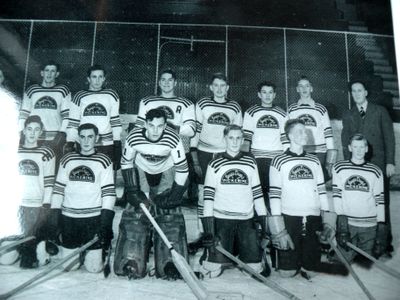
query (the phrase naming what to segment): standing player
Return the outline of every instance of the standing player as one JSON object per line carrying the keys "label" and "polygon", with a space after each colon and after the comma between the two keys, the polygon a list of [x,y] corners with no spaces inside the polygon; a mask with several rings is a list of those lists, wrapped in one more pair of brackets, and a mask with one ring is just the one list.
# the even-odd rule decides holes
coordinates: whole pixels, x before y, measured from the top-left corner
{"label": "standing player", "polygon": [[[168,125],[173,128],[178,132],[183,144],[188,163],[191,180],[189,184],[195,184],[192,158],[190,154],[190,140],[195,134],[196,129],[194,104],[189,100],[185,98],[176,96],[175,91],[177,83],[176,74],[173,70],[167,69],[160,73],[158,84],[161,92],[160,96],[150,96],[145,98],[140,101],[138,115],[136,124],[140,127],[145,127],[145,117],[147,112],[152,109],[160,108],[165,111]],[[197,198],[197,195],[192,195],[192,191],[197,189],[189,187],[188,191],[190,199]]]}
{"label": "standing player", "polygon": [[44,64],[40,73],[42,78],[42,83],[33,85],[28,88],[24,94],[20,114],[20,130],[23,129],[25,120],[31,115],[38,115],[41,119],[44,125],[43,129],[43,133],[40,139],[46,141],[46,144],[54,150],[58,160],[62,155],[62,150],[66,140],[66,130],[68,123],[69,109],[71,98],[71,94],[68,88],[64,85],[55,83],[60,73],[60,66],[56,63],[51,61]]}
{"label": "standing player", "polygon": [[[149,203],[148,196],[155,205],[156,220],[168,238],[174,245],[176,250],[188,259],[185,224],[180,207],[188,175],[188,168],[182,143],[176,131],[167,126],[167,117],[163,109],[152,109],[147,112],[145,118],[145,128],[136,127],[129,134],[126,140],[121,162],[122,172],[124,178],[128,201],[132,207],[128,207],[125,211],[121,221],[120,228],[128,228],[121,232],[117,244],[116,255],[114,263],[114,270],[119,275],[126,275],[132,278],[143,278],[146,274],[146,266],[150,241],[150,227],[145,216],[139,207],[140,202]],[[156,276],[165,279],[178,279],[180,275],[173,263],[169,250],[163,243],[159,235],[154,234],[154,249]],[[134,167],[136,167],[139,177],[139,183],[136,179]]]}
{"label": "standing player", "polygon": [[192,141],[191,146],[194,148],[192,152],[193,159],[196,171],[201,179],[199,184],[198,211],[199,218],[202,219],[203,215],[203,192],[204,180],[208,164],[213,158],[215,154],[224,152],[226,148],[223,131],[226,126],[231,124],[242,125],[242,113],[240,105],[237,102],[227,99],[227,95],[229,88],[228,82],[226,76],[221,73],[217,73],[212,76],[210,88],[214,96],[203,98],[196,103],[195,112],[196,110],[196,134]]}
{"label": "standing player", "polygon": [[[228,251],[232,253],[234,249],[234,243],[236,239],[239,252],[239,258],[249,265],[259,273],[263,272],[261,249],[254,222],[254,210],[255,210],[265,233],[266,219],[266,208],[262,193],[256,161],[251,156],[240,151],[243,141],[243,131],[239,125],[227,125],[223,132],[226,143],[226,151],[210,162],[206,174],[204,190],[204,214],[203,221],[205,234],[202,241],[209,251],[208,259],[202,263],[202,272],[211,277],[218,277],[222,272],[222,265],[231,262],[225,256],[215,250],[214,246],[216,238],[220,240],[223,247]],[[269,277],[270,271],[269,267],[266,263],[264,275]]]}
{"label": "standing player", "polygon": [[337,150],[335,149],[331,125],[327,109],[321,104],[314,101],[311,96],[313,89],[311,82],[306,76],[301,76],[296,89],[300,96],[300,98],[297,102],[290,105],[288,109],[289,118],[291,119],[298,118],[303,120],[306,126],[307,140],[304,150],[317,156],[323,167],[325,181],[331,176],[331,172],[332,166],[336,159],[337,155]]}
{"label": "standing player", "polygon": [[103,249],[108,249],[113,237],[112,225],[114,214],[113,210],[116,199],[113,172],[112,161],[104,154],[96,152],[95,145],[99,137],[98,130],[94,124],[86,123],[78,126],[78,140],[80,144],[80,153],[73,152],[64,156],[61,160],[51,201],[50,232],[50,238],[56,239],[57,230],[59,224],[61,232],[61,250],[63,258],[98,235],[99,241],[90,247],[84,258],[84,265],[89,272],[96,273],[101,271],[103,267]]}
{"label": "standing player", "polygon": [[269,193],[269,171],[271,162],[274,157],[288,148],[289,144],[283,127],[288,119],[286,112],[278,106],[274,106],[273,102],[276,96],[276,87],[272,82],[265,81],[258,84],[258,96],[262,104],[255,104],[248,109],[245,113],[243,122],[244,138],[245,139],[244,146],[244,151],[251,151],[257,162],[263,194],[266,201],[267,210],[270,210],[268,191]]}
{"label": "standing player", "polygon": [[336,215],[330,211],[321,164],[317,157],[304,151],[304,147],[308,142],[307,127],[302,119],[290,119],[285,126],[285,131],[290,142],[290,148],[273,159],[270,170],[270,195],[271,215],[268,219],[268,223],[272,237],[272,243],[277,250],[277,267],[281,276],[286,277],[293,277],[300,271],[303,277],[309,278],[310,271],[328,271],[320,261],[321,257],[321,251],[320,242],[316,233],[322,229],[321,215],[325,224],[322,235],[325,240],[334,238],[334,230]]}
{"label": "standing player", "polygon": [[[38,234],[43,223],[45,221],[42,209],[42,205],[50,203],[52,190],[53,190],[55,166],[55,156],[53,151],[49,148],[45,146],[39,146],[38,141],[43,129],[43,124],[39,116],[32,115],[26,119],[23,131],[24,139],[24,144],[20,146],[18,150],[19,162],[19,170],[23,185],[22,198],[19,213],[20,222],[22,231],[25,236],[36,236],[38,241]],[[43,242],[32,241],[23,244],[19,249],[21,257],[20,264],[21,268],[34,268],[45,263],[49,256],[45,251],[45,243]],[[18,258],[16,251],[7,254],[7,261],[2,257],[1,262],[5,264],[11,264]]]}
{"label": "standing player", "polygon": [[360,133],[364,135],[369,144],[368,151],[366,154],[366,160],[378,166],[382,171],[384,175],[385,215],[385,219],[388,229],[388,236],[385,254],[390,257],[393,250],[391,229],[390,212],[390,177],[395,174],[395,141],[392,121],[386,109],[382,106],[371,103],[367,100],[368,92],[364,83],[360,81],[355,81],[350,84],[351,89],[351,93],[355,104],[352,109],[345,112],[343,117],[342,143],[344,156],[347,160],[351,157],[348,149],[346,146],[351,136],[356,133]]}
{"label": "standing player", "polygon": [[338,216],[337,225],[337,240],[344,254],[348,261],[352,261],[357,254],[347,246],[346,242],[350,242],[364,251],[377,257],[381,256],[386,250],[386,235],[387,229],[385,223],[385,211],[383,189],[383,174],[379,167],[371,163],[365,161],[365,155],[368,151],[368,143],[365,137],[360,134],[355,134],[349,139],[348,148],[351,154],[351,159],[338,162],[333,166],[333,177],[332,181],[334,205],[335,211]]}
{"label": "standing player", "polygon": [[121,153],[121,134],[122,128],[119,113],[119,98],[116,92],[111,89],[102,88],[106,79],[106,73],[104,68],[99,65],[94,65],[87,70],[87,78],[89,85],[89,89],[80,91],[74,96],[71,104],[69,122],[67,133],[67,139],[66,152],[72,151],[74,147],[74,142],[78,142],[77,129],[80,124],[89,123],[95,124],[99,131],[99,138],[96,142],[96,149],[100,152],[106,154],[113,161],[115,171],[119,168]]}

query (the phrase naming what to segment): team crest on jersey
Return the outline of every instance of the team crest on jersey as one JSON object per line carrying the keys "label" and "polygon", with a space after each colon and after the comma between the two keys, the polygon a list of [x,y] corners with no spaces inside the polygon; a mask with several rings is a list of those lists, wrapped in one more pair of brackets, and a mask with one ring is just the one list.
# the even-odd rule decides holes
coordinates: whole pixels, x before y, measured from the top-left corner
{"label": "team crest on jersey", "polygon": [[296,180],[313,179],[313,174],[310,168],[305,165],[300,164],[302,165],[297,165],[290,170],[289,175],[289,180]]}
{"label": "team crest on jersey", "polygon": [[89,105],[84,109],[83,116],[107,116],[107,111],[103,105],[99,103],[93,103]]}
{"label": "team crest on jersey", "polygon": [[145,158],[148,161],[152,163],[157,163],[161,161],[165,160],[165,156],[155,155],[149,154],[145,154],[141,153],[141,156]]}
{"label": "team crest on jersey", "polygon": [[27,159],[25,160],[20,161],[19,166],[19,171],[20,175],[31,176],[38,176],[40,172],[39,169],[39,167],[36,162],[32,160]]}
{"label": "team crest on jersey", "polygon": [[270,115],[263,115],[257,122],[256,128],[268,128],[277,129],[280,127],[276,118]]}
{"label": "team crest on jersey", "polygon": [[167,119],[174,119],[174,114],[171,108],[167,106],[161,106],[159,107],[158,108],[158,109],[162,109],[165,113],[167,117]]}
{"label": "team crest on jersey", "polygon": [[34,108],[37,109],[52,109],[56,110],[57,108],[57,104],[56,100],[49,96],[43,96],[35,103]]}
{"label": "team crest on jersey", "polygon": [[71,171],[69,175],[69,180],[72,181],[91,182],[91,183],[95,182],[95,176],[93,172],[89,167],[85,166],[78,166]]}
{"label": "team crest on jersey", "polygon": [[222,125],[225,126],[229,125],[230,123],[229,117],[225,114],[221,112],[219,112],[212,114],[208,119],[208,124]]}
{"label": "team crest on jersey", "polygon": [[303,114],[305,115],[300,115],[298,118],[302,120],[305,124],[305,126],[309,126],[316,127],[317,125],[316,120],[314,119],[312,115],[308,114]]}
{"label": "team crest on jersey", "polygon": [[358,191],[369,192],[369,185],[367,180],[361,176],[357,175],[355,175],[350,177],[349,177],[344,184],[345,190],[352,191]]}
{"label": "team crest on jersey", "polygon": [[249,183],[248,177],[246,173],[239,169],[231,169],[227,171],[226,171],[221,178],[221,184],[233,184],[238,185],[236,184],[243,185],[248,185]]}

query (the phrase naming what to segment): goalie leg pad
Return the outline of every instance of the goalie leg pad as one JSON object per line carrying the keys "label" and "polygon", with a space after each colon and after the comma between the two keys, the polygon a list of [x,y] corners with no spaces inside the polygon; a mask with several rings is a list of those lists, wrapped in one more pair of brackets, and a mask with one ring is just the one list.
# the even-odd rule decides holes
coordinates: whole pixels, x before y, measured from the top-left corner
{"label": "goalie leg pad", "polygon": [[[19,256],[19,254],[17,250],[13,250],[11,251],[10,251],[1,255],[0,256],[0,265],[10,265],[14,264],[17,260]],[[17,240],[6,240],[2,242],[1,241],[0,246],[5,246],[9,244],[13,243]]]}
{"label": "goalie leg pad", "polygon": [[130,278],[136,279],[145,277],[149,251],[151,235],[150,224],[146,220],[146,216],[144,216],[143,212],[137,212],[133,209],[127,209],[123,212],[119,228],[119,233],[116,246],[114,262],[114,273],[121,276],[127,276]]}
{"label": "goalie leg pad", "polygon": [[91,273],[98,273],[102,271],[103,267],[102,253],[103,249],[97,249],[95,250],[91,250],[87,251],[85,257],[84,261],[84,265],[87,271]]}
{"label": "goalie leg pad", "polygon": [[[155,218],[160,227],[163,231],[169,240],[173,245],[175,250],[179,253],[188,261],[188,255],[185,223],[183,215],[181,213],[172,214],[160,215]],[[177,269],[174,275],[170,270],[166,274],[166,267],[171,267],[171,264],[173,264],[172,258],[169,250],[159,235],[156,232],[154,235],[154,256],[155,262],[156,276],[160,278],[173,279],[180,278]]]}

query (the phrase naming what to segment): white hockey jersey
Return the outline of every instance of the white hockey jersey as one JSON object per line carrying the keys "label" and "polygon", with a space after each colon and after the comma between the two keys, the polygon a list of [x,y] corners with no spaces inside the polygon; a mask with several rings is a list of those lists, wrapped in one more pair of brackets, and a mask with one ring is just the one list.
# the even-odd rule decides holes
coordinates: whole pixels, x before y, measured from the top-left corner
{"label": "white hockey jersey", "polygon": [[355,164],[349,160],[337,162],[333,167],[332,177],[333,200],[335,212],[339,215],[344,215],[348,216],[348,223],[354,226],[364,227],[373,226],[380,222],[385,222],[385,217],[383,181],[383,174],[379,167],[373,164],[367,162],[360,165]]}
{"label": "white hockey jersey", "polygon": [[335,149],[332,130],[328,113],[327,109],[321,104],[317,103],[312,100],[311,105],[307,104],[302,104],[300,99],[298,102],[290,105],[288,109],[289,118],[292,119],[297,118],[302,119],[305,123],[308,139],[307,145],[303,147],[305,151],[311,153],[324,153],[328,150]]}
{"label": "white hockey jersey", "polygon": [[259,216],[266,215],[266,208],[260,183],[257,165],[254,158],[246,154],[242,153],[235,157],[231,157],[225,153],[210,162],[208,166],[205,178],[204,191],[204,217],[212,216],[224,219],[249,219],[254,217],[254,208]]}
{"label": "white hockey jersey", "polygon": [[192,141],[191,146],[205,152],[213,153],[224,152],[226,147],[223,135],[223,130],[227,125],[234,124],[242,126],[243,117],[240,105],[234,101],[228,101],[224,103],[219,103],[210,98],[209,96],[198,101],[195,106],[196,118],[196,134]]}
{"label": "white hockey jersey", "polygon": [[101,209],[107,209],[112,210],[114,206],[116,198],[112,162],[105,154],[99,153],[95,153],[91,155],[82,155],[78,153],[69,153],[62,158],[54,187],[51,206],[54,208],[61,208],[63,215],[75,218],[85,218],[101,215]]}
{"label": "white hockey jersey", "polygon": [[257,158],[270,158],[270,159],[286,150],[289,146],[289,142],[286,136],[284,129],[285,124],[288,119],[287,113],[278,106],[270,107],[264,107],[258,104],[257,104],[250,107],[245,113],[243,122],[244,138],[251,143],[251,153]]}
{"label": "white hockey jersey", "polygon": [[71,100],[71,93],[66,85],[58,84],[53,87],[44,87],[38,84],[36,84],[29,87],[24,94],[20,114],[19,130],[23,130],[25,120],[31,115],[38,115],[41,119],[44,125],[43,135],[39,139],[46,140],[53,140],[58,131],[65,132],[68,124],[69,109]]}
{"label": "white hockey jersey", "polygon": [[269,177],[270,179],[270,197],[271,215],[278,215],[285,214],[293,216],[299,216],[320,215],[320,211],[331,211],[332,209],[327,197],[322,168],[318,158],[314,155],[303,152],[300,156],[293,153],[288,149],[283,153],[275,157],[272,161]]}
{"label": "white hockey jersey", "polygon": [[55,177],[55,155],[53,150],[44,146],[32,148],[27,148],[20,146],[18,150],[19,168],[19,173],[21,177],[23,190],[22,193],[22,201],[20,205],[30,207],[40,207],[44,203],[50,203]]}
{"label": "white hockey jersey", "polygon": [[110,89],[103,89],[99,91],[94,91],[84,90],[79,92],[73,97],[70,109],[69,123],[67,130],[67,141],[71,142],[78,141],[78,133],[77,131],[80,124],[91,123],[97,126],[99,130],[99,138],[98,145],[112,145],[114,141],[119,141],[121,137],[122,128],[119,113],[119,98],[116,92]]}

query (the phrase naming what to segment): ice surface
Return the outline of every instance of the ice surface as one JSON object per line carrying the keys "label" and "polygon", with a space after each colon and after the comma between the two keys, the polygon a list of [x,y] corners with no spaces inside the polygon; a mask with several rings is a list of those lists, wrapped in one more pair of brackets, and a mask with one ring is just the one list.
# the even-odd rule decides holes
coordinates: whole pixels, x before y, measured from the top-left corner
{"label": "ice surface", "polygon": [[[91,274],[82,269],[76,271],[68,272],[54,271],[48,276],[16,295],[13,299],[47,299],[58,300],[83,299],[87,300],[92,299],[180,299],[184,300],[195,299],[189,288],[182,280],[174,281],[167,281],[150,277],[139,280],[129,280],[111,273],[109,278],[105,279],[102,273],[98,274]],[[319,274],[310,282],[299,276],[288,279],[281,279],[274,270],[269,278],[300,298],[305,299],[367,299],[351,276],[345,277]],[[228,269],[220,277],[203,281],[204,286],[211,291],[243,293],[245,299],[285,299],[267,287],[237,269]],[[388,275],[374,266],[369,271],[353,264],[353,268],[376,299],[400,299],[400,281]],[[0,266],[0,293],[5,293],[31,278],[36,274],[46,269],[46,265],[36,270],[21,270],[16,264],[11,266]],[[391,209],[395,251],[392,259],[380,259],[390,267],[400,271],[400,217],[400,192],[394,190],[391,194],[392,205]],[[118,226],[121,211],[119,208],[114,224],[115,231]],[[191,258],[191,264],[195,265],[200,253]]]}

